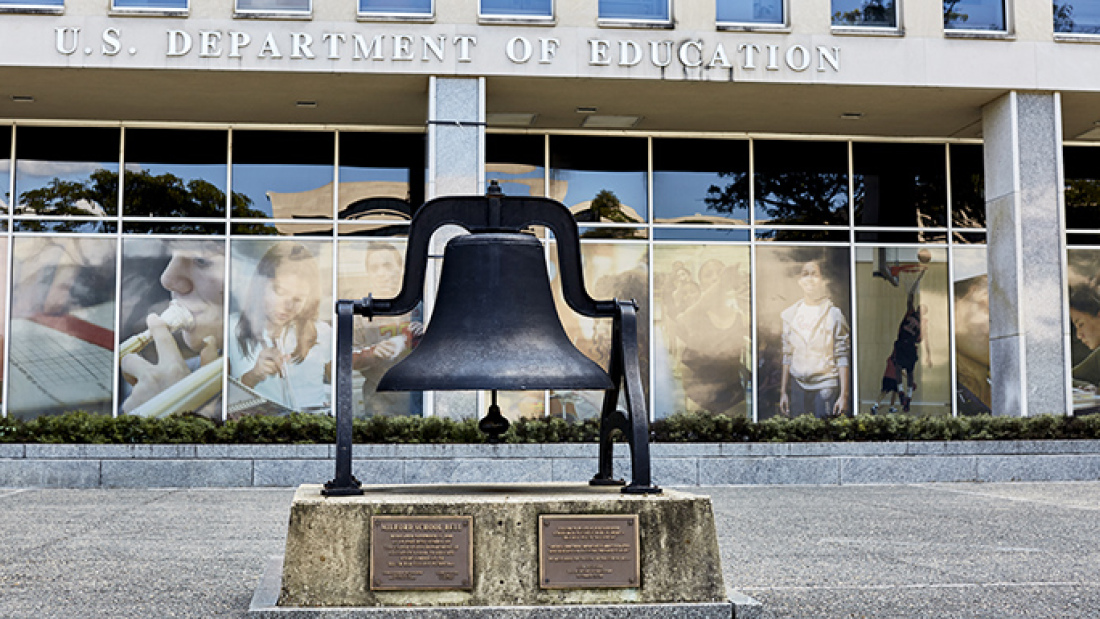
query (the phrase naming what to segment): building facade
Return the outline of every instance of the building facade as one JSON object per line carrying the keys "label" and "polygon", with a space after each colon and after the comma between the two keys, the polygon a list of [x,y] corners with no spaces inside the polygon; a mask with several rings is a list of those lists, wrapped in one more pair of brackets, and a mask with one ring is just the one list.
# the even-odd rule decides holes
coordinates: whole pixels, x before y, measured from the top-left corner
{"label": "building facade", "polygon": [[[192,411],[215,418],[332,410],[333,299],[396,293],[409,219],[426,199],[483,192],[493,179],[510,195],[552,196],[574,211],[583,236],[587,284],[594,297],[636,298],[641,308],[645,381],[655,419],[686,410],[764,419],[777,415],[905,412],[921,415],[1087,413],[1095,408],[1100,360],[1100,159],[1100,1],[1021,0],[453,0],[0,0],[0,175],[4,260],[3,413],[20,419],[72,410],[158,416]],[[356,325],[356,410],[363,415],[476,416],[486,397],[476,393],[376,394],[377,378],[416,344],[433,302],[431,285],[424,306],[408,316]],[[508,393],[505,414],[579,419],[598,415],[598,393]],[[582,351],[606,363],[611,328],[563,310],[563,325]],[[443,230],[431,255],[436,262],[446,239],[462,231]],[[554,239],[545,239],[549,272],[554,280]]]}

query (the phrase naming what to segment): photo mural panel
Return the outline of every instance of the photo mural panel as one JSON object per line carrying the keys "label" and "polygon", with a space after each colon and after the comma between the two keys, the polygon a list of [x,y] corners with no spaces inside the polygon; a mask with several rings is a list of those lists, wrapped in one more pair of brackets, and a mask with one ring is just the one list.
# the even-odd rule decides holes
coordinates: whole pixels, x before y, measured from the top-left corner
{"label": "photo mural panel", "polygon": [[228,330],[229,387],[227,411],[229,419],[250,415],[284,415],[295,412],[330,413],[332,398],[332,262],[330,242],[271,239],[236,239],[232,244],[230,312]]}
{"label": "photo mural panel", "polygon": [[730,245],[659,245],[654,248],[654,326],[655,350],[653,363],[655,396],[654,418],[662,418],[686,411],[742,416],[751,415],[752,371],[750,283],[750,247]]}
{"label": "photo mural panel", "polygon": [[218,239],[173,239],[130,237],[123,239],[120,311],[119,382],[119,413],[150,417],[164,417],[172,414],[191,413],[218,420],[222,419],[222,390],[224,367],[224,341],[225,241]]}
{"label": "photo mural panel", "polygon": [[1097,392],[1100,385],[1100,250],[1071,248],[1067,250],[1068,256],[1069,310],[1073,336],[1071,344],[1073,407],[1075,415],[1100,411],[1100,396]]}
{"label": "photo mural panel", "polygon": [[99,414],[111,414],[114,372],[116,239],[96,237],[16,237],[12,247],[13,260],[8,411],[8,416],[24,419],[79,410]]}
{"label": "photo mural panel", "polygon": [[[423,394],[419,392],[377,392],[376,388],[383,375],[392,367],[406,358],[419,342],[424,330],[423,307],[421,302],[412,312],[399,316],[376,316],[370,320],[360,316],[354,316],[352,379],[353,410],[356,417],[423,415]],[[379,239],[375,240],[348,240],[339,242],[338,297],[342,299],[363,298],[369,294],[378,299],[394,298],[400,291],[404,267],[406,244],[404,240]]]}
{"label": "photo mural panel", "polygon": [[857,356],[859,363],[859,413],[885,414],[892,412],[919,415],[951,415],[950,335],[947,249],[942,247],[899,247],[882,246],[856,248]]}
{"label": "photo mural panel", "polygon": [[756,252],[758,371],[758,420],[779,416],[797,417],[806,413],[822,418],[851,413],[851,313],[849,287],[849,247],[758,247]]}
{"label": "photo mural panel", "polygon": [[985,247],[956,247],[953,251],[953,286],[955,298],[955,334],[957,383],[956,404],[958,416],[991,413],[990,345],[989,326],[989,285],[987,263],[987,251]]}
{"label": "photo mural panel", "polygon": [[[642,383],[647,397],[649,392],[649,306],[648,249],[645,244],[623,243],[583,243],[582,257],[585,286],[592,297],[599,300],[618,298],[637,300],[638,343]],[[610,359],[612,339],[612,318],[591,319],[583,316],[570,309],[562,297],[558,277],[557,245],[549,244],[551,285],[558,314],[569,338],[579,350],[606,370]],[[551,391],[549,415],[569,420],[600,419],[604,391]]]}

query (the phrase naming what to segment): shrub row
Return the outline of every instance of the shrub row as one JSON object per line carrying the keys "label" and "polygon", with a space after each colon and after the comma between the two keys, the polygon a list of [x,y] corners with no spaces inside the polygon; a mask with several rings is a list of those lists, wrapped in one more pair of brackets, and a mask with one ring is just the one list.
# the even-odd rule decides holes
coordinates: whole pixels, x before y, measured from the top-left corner
{"label": "shrub row", "polygon": [[[658,442],[794,442],[1100,439],[1100,414],[1080,417],[1044,416],[1025,418],[984,416],[962,417],[916,417],[904,415],[863,416],[823,420],[805,416],[793,419],[775,418],[756,423],[743,418],[684,412],[651,424],[651,440]],[[13,419],[0,419],[0,443],[114,443],[118,444],[185,443],[245,444],[266,443],[331,443],[335,438],[335,420],[327,416],[296,414],[285,417],[251,417],[219,424],[200,417],[184,416],[156,419],[124,416],[115,418],[78,412],[57,416],[42,417],[26,422]],[[474,419],[456,421],[441,418],[379,417],[354,421],[354,440],[358,443],[482,443],[486,440]],[[554,418],[517,421],[503,437],[505,443],[596,442],[599,434],[596,420],[573,423]]]}

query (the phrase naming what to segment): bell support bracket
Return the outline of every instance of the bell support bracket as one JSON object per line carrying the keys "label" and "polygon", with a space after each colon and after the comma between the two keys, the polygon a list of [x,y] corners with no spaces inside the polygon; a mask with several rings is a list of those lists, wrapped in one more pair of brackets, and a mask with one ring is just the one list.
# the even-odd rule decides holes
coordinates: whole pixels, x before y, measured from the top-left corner
{"label": "bell support bracket", "polygon": [[[485,196],[465,196],[437,198],[424,204],[411,221],[402,286],[397,296],[390,299],[374,299],[371,295],[358,300],[338,300],[337,377],[337,433],[336,478],[324,486],[326,496],[362,494],[360,483],[351,474],[352,419],[351,400],[351,316],[357,314],[365,317],[401,315],[412,311],[422,298],[430,239],[436,230],[446,225],[457,225],[471,232],[519,232],[533,226],[544,226],[553,232],[558,250],[558,264],[563,297],[571,309],[589,318],[613,318],[613,344],[610,363],[613,388],[605,393],[600,426],[599,471],[591,483],[595,485],[623,484],[613,479],[611,433],[618,428],[626,435],[631,450],[632,482],[623,488],[623,493],[658,493],[661,489],[651,483],[647,413],[638,360],[636,305],[633,301],[595,300],[588,293],[584,285],[578,228],[572,213],[559,202],[546,197],[505,197],[493,180]],[[621,391],[625,396],[627,412],[623,413],[616,408]]]}

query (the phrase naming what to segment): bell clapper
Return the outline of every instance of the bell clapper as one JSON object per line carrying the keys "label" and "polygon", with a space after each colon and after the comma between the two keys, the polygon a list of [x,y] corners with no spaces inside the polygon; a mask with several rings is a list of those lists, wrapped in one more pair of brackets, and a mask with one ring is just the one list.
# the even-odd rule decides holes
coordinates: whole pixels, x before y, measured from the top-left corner
{"label": "bell clapper", "polygon": [[497,390],[491,390],[491,404],[488,410],[488,414],[479,422],[478,426],[481,431],[489,436],[489,442],[494,444],[500,442],[500,436],[507,431],[511,423],[500,413],[500,409],[497,403]]}

